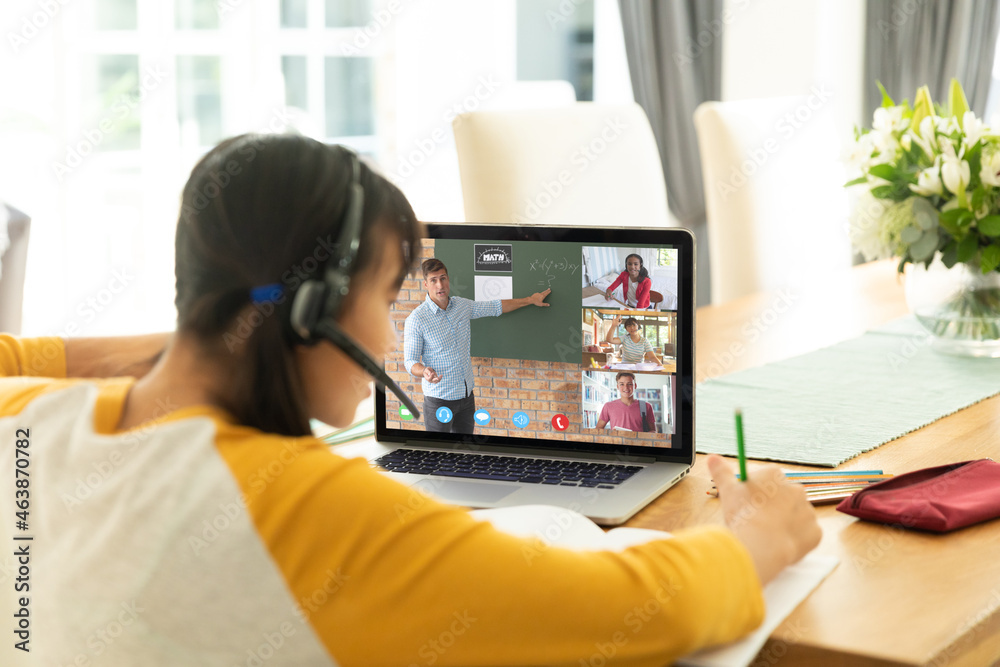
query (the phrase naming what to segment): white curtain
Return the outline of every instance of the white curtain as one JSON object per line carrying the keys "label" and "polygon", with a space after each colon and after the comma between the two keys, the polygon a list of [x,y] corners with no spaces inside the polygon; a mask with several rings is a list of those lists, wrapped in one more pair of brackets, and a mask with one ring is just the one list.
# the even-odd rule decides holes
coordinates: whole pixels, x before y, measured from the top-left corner
{"label": "white curtain", "polygon": [[643,261],[643,265],[647,270],[651,276],[657,266],[658,256],[658,249],[642,248],[644,249],[636,249],[635,253],[640,255]]}

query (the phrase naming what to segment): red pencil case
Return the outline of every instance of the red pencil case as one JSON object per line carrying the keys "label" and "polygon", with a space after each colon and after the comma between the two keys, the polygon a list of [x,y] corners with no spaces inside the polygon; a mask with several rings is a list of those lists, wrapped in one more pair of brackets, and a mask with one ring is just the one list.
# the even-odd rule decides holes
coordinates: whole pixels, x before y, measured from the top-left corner
{"label": "red pencil case", "polygon": [[1000,517],[1000,464],[989,459],[980,459],[913,471],[873,484],[841,501],[837,507],[838,511],[866,520],[937,532],[946,532],[991,519]]}

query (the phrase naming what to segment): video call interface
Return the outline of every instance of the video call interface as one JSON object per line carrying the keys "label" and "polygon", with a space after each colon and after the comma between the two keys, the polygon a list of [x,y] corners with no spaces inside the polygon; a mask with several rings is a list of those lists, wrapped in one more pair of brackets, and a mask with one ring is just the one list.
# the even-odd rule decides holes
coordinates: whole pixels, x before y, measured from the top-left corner
{"label": "video call interface", "polygon": [[[400,343],[386,361],[386,370],[422,410],[418,419],[390,393],[386,394],[386,425],[389,430],[419,430],[525,438],[660,447],[674,447],[677,400],[678,250],[671,247],[601,245],[562,242],[425,239],[420,261],[435,257],[442,265],[425,282],[420,267],[404,284],[392,313]],[[433,382],[409,373],[415,361],[432,369]],[[530,303],[495,314],[535,294],[543,294],[545,306]]]}

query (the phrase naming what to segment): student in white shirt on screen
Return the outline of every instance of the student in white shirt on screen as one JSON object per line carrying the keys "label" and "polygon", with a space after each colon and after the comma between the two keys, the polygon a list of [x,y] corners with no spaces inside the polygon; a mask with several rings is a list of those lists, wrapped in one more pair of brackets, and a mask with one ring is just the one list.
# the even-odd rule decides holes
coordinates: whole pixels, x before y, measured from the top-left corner
{"label": "student in white shirt on screen", "polygon": [[621,286],[622,290],[622,300],[630,307],[644,309],[650,307],[651,280],[648,271],[644,266],[641,256],[633,253],[626,256],[626,268],[606,290],[606,296],[611,299],[615,288]]}
{"label": "student in white shirt on screen", "polygon": [[645,360],[657,364],[663,364],[657,356],[648,340],[639,333],[640,326],[635,318],[629,317],[624,320],[624,325],[628,335],[624,339],[613,335],[622,321],[621,315],[616,315],[612,320],[604,341],[622,346],[622,363],[639,363]]}

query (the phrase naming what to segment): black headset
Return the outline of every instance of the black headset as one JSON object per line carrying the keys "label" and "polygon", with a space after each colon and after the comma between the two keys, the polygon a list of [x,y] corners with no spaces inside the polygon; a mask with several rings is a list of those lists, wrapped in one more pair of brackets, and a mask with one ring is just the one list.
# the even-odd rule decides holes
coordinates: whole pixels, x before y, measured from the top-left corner
{"label": "black headset", "polygon": [[337,325],[335,318],[350,288],[350,269],[356,257],[360,241],[364,194],[360,181],[360,161],[355,153],[345,150],[350,156],[352,164],[352,181],[350,185],[347,209],[342,230],[335,245],[334,255],[328,260],[322,270],[322,279],[311,279],[304,281],[297,291],[291,304],[290,321],[291,327],[305,345],[313,345],[325,339],[341,350],[366,371],[383,388],[389,388],[417,419],[421,415],[413,402],[375,360],[370,357],[358,344]]}

